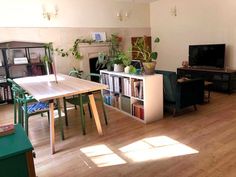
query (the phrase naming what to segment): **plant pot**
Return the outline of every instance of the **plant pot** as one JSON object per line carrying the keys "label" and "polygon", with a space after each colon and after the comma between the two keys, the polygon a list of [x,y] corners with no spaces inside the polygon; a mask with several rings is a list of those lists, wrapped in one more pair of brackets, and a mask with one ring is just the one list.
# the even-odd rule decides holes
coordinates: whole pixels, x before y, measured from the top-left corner
{"label": "plant pot", "polygon": [[114,64],[114,72],[123,72],[124,70],[124,66],[121,64]]}
{"label": "plant pot", "polygon": [[130,68],[130,66],[126,66],[124,69],[124,72],[128,74],[129,74]]}
{"label": "plant pot", "polygon": [[155,74],[155,70],[156,62],[154,61],[150,62],[143,62],[143,67],[145,76],[146,75],[150,75]]}

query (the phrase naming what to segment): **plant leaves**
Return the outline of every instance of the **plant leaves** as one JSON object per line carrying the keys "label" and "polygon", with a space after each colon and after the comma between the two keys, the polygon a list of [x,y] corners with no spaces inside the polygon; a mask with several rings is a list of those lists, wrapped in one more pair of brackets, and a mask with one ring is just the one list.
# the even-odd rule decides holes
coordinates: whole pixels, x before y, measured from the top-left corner
{"label": "plant leaves", "polygon": [[158,53],[156,52],[152,52],[150,56],[153,60],[156,60],[158,56]]}
{"label": "plant leaves", "polygon": [[154,42],[157,43],[161,42],[160,41],[160,38],[158,37],[156,38],[155,38]]}

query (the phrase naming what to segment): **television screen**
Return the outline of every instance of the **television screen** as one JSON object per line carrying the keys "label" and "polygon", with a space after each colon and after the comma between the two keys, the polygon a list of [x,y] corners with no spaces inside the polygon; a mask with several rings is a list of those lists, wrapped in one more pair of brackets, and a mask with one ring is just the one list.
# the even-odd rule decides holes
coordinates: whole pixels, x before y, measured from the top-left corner
{"label": "television screen", "polygon": [[224,68],[225,49],[225,44],[210,44],[206,45],[190,45],[189,48],[189,65],[192,66],[212,67],[220,68]]}

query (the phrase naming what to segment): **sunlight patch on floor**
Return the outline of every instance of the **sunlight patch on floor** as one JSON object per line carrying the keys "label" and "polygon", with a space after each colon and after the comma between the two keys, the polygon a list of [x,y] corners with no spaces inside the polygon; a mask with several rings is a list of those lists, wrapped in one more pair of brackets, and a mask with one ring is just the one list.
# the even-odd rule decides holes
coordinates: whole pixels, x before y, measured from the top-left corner
{"label": "sunlight patch on floor", "polygon": [[124,155],[130,159],[134,162],[141,162],[151,160],[155,160],[165,158],[180,156],[184,155],[193,154],[199,153],[200,152],[192,148],[173,139],[166,136],[156,136],[158,137],[145,138],[141,140],[135,142],[121,148],[119,150],[124,153]]}
{"label": "sunlight patch on floor", "polygon": [[99,167],[104,167],[117,165],[124,164],[127,162],[124,160],[116,154],[110,149],[105,145],[94,145],[96,146],[92,146],[79,149],[85,154],[85,155],[91,159],[93,163],[94,163]]}

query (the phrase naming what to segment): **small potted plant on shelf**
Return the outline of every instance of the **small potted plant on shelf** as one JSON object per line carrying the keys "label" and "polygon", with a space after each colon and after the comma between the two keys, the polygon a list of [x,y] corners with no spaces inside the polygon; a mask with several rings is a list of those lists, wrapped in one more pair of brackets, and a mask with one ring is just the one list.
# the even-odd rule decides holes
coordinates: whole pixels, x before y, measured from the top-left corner
{"label": "small potted plant on shelf", "polygon": [[114,64],[114,71],[117,72],[123,72],[124,70],[124,66],[126,66],[130,65],[131,61],[130,58],[125,54],[127,53],[122,52],[118,52],[114,58],[113,60]]}
{"label": "small potted plant on shelf", "polygon": [[[133,52],[135,52],[137,54],[137,58],[140,60],[142,69],[143,69],[144,73],[148,75],[156,73],[155,72],[156,60],[158,56],[158,53],[156,52],[152,52],[151,48],[147,45],[145,41],[146,41],[147,37],[145,36],[142,37],[137,39],[138,40],[134,43],[133,48],[134,49]],[[160,41],[159,37],[155,38],[154,43],[159,43]]]}

